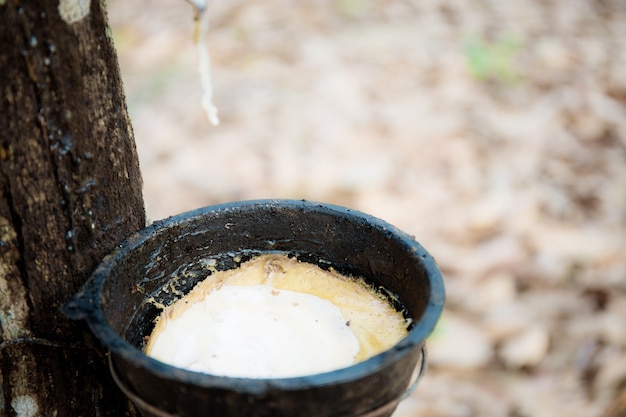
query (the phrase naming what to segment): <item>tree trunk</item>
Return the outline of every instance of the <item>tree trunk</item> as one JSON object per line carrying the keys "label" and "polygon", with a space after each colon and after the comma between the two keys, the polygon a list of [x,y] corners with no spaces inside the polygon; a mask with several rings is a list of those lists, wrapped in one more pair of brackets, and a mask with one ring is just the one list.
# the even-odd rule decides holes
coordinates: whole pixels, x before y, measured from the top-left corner
{"label": "tree trunk", "polygon": [[145,225],[145,219],[138,159],[124,99],[116,54],[108,33],[105,9],[102,2],[86,0],[0,0],[0,155],[0,416],[32,417],[37,416],[132,416],[136,412],[110,379],[105,355],[84,324],[66,319],[58,310],[80,287],[104,255],[113,250],[119,241]]}

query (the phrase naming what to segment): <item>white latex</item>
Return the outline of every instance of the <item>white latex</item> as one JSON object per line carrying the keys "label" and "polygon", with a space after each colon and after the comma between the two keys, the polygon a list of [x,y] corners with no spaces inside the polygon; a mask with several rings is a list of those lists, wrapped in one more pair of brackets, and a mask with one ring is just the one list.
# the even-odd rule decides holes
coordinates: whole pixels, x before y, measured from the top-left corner
{"label": "white latex", "polygon": [[154,342],[150,354],[155,358],[179,367],[217,375],[254,378],[278,378],[313,374],[349,366],[354,363],[355,357],[359,351],[359,343],[337,306],[325,299],[309,294],[287,290],[279,290],[267,285],[253,285],[247,286],[225,285],[207,295],[204,300],[189,307],[174,320],[169,320]]}

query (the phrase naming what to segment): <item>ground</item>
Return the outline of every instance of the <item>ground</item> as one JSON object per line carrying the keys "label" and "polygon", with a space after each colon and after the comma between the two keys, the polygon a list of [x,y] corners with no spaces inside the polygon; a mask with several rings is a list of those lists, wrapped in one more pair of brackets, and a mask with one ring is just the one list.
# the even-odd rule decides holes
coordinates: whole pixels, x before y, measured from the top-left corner
{"label": "ground", "polygon": [[207,43],[212,60],[214,99],[222,124],[212,127],[203,109],[191,4],[181,0],[109,1],[108,7],[142,168],[148,212],[153,220],[214,203],[257,198],[300,198],[339,204],[373,214],[416,236],[437,260],[445,277],[447,300],[444,316],[428,342],[430,369],[418,388],[400,407],[393,417],[534,416],[619,416],[605,411],[626,387],[626,25],[626,4],[623,0],[502,2],[497,0],[374,1],[370,0],[305,1],[269,0],[250,2],[239,0],[209,2]]}

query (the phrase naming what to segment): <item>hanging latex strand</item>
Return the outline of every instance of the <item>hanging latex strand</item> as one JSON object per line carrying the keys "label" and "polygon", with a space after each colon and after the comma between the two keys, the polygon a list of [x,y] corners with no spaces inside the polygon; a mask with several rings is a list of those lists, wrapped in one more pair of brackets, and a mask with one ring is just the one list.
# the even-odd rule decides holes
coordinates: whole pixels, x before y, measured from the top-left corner
{"label": "hanging latex strand", "polygon": [[211,61],[206,40],[208,29],[208,19],[206,15],[207,4],[207,0],[188,0],[194,8],[194,19],[195,23],[194,28],[193,41],[196,47],[198,55],[199,63],[198,69],[202,88],[202,94],[201,103],[206,113],[211,124],[215,126],[219,125],[218,111],[213,102],[213,90],[211,70]]}

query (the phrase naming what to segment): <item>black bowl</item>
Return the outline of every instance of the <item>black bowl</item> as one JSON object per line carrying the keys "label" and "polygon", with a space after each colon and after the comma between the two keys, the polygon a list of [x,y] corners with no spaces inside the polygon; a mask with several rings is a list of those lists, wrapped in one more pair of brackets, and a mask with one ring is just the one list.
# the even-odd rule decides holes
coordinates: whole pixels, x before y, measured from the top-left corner
{"label": "black bowl", "polygon": [[[425,339],[432,331],[443,309],[444,293],[442,278],[434,260],[414,238],[381,220],[353,210],[326,204],[289,200],[259,200],[239,202],[203,208],[159,221],[132,236],[105,258],[82,289],[65,307],[66,314],[73,318],[86,320],[93,333],[110,352],[111,366],[117,380],[146,416],[175,415],[181,417],[214,416],[236,417],[255,416],[295,416],[326,417],[359,416],[398,400],[406,389],[418,362]],[[193,372],[168,365],[145,355],[142,350],[162,306],[170,304],[210,274],[211,268],[230,269],[260,253],[282,252],[325,268],[333,268],[342,273],[363,277],[374,286],[383,288],[413,322],[408,335],[391,348],[367,360],[342,369],[308,376],[271,379],[234,378]]]}

